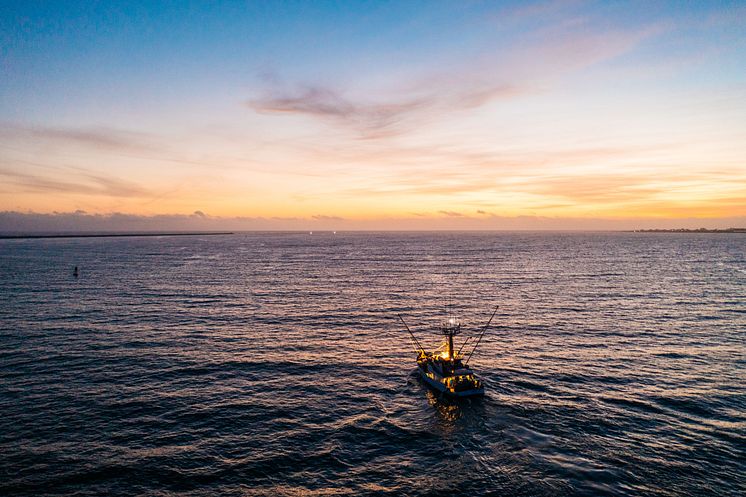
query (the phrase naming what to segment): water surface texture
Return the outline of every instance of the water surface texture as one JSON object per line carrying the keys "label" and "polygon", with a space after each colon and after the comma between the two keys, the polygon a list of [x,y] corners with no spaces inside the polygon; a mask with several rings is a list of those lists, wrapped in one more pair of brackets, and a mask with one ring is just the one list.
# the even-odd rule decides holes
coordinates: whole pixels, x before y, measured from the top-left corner
{"label": "water surface texture", "polygon": [[[746,495],[746,236],[737,234],[366,233],[256,234],[230,236],[0,241],[0,495],[360,495],[663,496]],[[439,345],[433,326],[449,312],[460,315],[467,330],[475,330],[487,320],[495,303],[501,306],[472,363],[486,381],[487,393],[482,400],[451,402],[436,397],[417,379],[411,344],[395,316],[401,312],[424,343]]]}

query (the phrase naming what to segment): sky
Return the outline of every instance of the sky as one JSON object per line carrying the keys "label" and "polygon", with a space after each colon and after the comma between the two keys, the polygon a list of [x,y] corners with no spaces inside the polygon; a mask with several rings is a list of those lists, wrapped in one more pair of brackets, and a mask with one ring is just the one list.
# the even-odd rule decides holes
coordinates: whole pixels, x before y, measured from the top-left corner
{"label": "sky", "polygon": [[613,229],[746,226],[746,4],[742,2],[625,2],[549,1],[540,2],[416,1],[211,2],[171,1],[23,1],[0,1],[0,230],[174,229]]}

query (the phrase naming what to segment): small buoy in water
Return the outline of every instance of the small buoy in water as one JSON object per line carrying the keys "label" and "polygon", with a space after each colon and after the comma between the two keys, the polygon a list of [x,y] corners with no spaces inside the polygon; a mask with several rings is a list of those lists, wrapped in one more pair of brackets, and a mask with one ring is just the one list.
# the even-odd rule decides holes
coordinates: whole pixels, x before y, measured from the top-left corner
{"label": "small buoy in water", "polygon": [[77,266],[75,266],[73,272],[73,276],[77,278],[79,275],[79,270]]}

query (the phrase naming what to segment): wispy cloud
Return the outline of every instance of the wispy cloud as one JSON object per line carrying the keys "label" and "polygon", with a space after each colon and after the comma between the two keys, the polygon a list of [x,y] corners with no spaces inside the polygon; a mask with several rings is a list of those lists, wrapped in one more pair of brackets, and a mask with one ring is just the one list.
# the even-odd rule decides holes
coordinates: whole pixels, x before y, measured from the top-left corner
{"label": "wispy cloud", "polygon": [[95,173],[83,173],[76,175],[79,181],[66,181],[47,176],[41,176],[4,168],[0,168],[0,175],[7,184],[13,185],[16,192],[31,192],[71,194],[101,195],[113,197],[143,197],[151,195],[149,190],[131,181]]}
{"label": "wispy cloud", "polygon": [[0,138],[10,139],[15,141],[26,140],[38,143],[40,142],[53,143],[60,145],[75,146],[106,151],[147,152],[161,151],[161,146],[157,144],[153,136],[149,134],[103,127],[73,128],[41,126],[7,125],[0,126]]}
{"label": "wispy cloud", "polygon": [[[577,206],[592,205],[597,210],[601,208],[613,208],[620,205],[627,205],[630,209],[644,206],[654,212],[660,208],[660,203],[666,201],[673,205],[686,206],[690,209],[701,208],[701,204],[715,204],[719,201],[730,202],[730,199],[741,199],[746,191],[746,174],[735,172],[722,176],[716,172],[709,174],[699,174],[688,171],[669,171],[664,174],[652,174],[650,169],[638,171],[598,173],[580,176],[571,174],[546,176],[534,184],[525,184],[525,190],[549,199],[563,200]],[[556,204],[549,204],[550,209]]]}
{"label": "wispy cloud", "polygon": [[426,91],[422,88],[408,94],[404,92],[400,95],[385,97],[378,101],[366,101],[346,96],[343,92],[328,87],[308,86],[283,91],[275,89],[263,96],[248,101],[247,105],[258,113],[267,114],[290,114],[305,115],[354,130],[359,137],[367,139],[387,137],[407,132],[426,119],[436,119],[438,115],[481,106],[495,99],[513,97],[521,94],[525,90],[506,84],[480,85],[471,86],[467,81],[457,90],[443,88]]}
{"label": "wispy cloud", "polygon": [[[669,151],[673,148],[663,144],[658,146],[594,147],[588,146],[548,150],[516,149],[502,152],[473,150],[443,145],[430,147],[401,147],[391,146],[381,153],[362,151],[358,153],[351,149],[329,152],[337,161],[347,163],[396,163],[395,169],[379,168],[366,172],[366,177],[359,184],[335,193],[352,196],[400,195],[449,195],[472,194],[481,195],[498,192],[520,191],[550,196],[564,188],[571,193],[576,183],[590,195],[592,186],[600,194],[604,192],[602,179],[597,179],[595,187],[583,180],[598,169],[598,164],[626,162],[640,157]],[[644,180],[650,169],[646,167],[636,173],[628,167],[628,174],[617,173],[610,186],[626,186]],[[578,177],[578,167],[586,175]]]}
{"label": "wispy cloud", "polygon": [[[446,64],[451,69],[447,71],[435,71],[423,77],[410,76],[398,82],[398,86],[384,91],[368,88],[362,83],[343,90],[326,85],[306,84],[284,85],[276,75],[268,79],[272,82],[266,89],[247,102],[248,107],[261,114],[303,115],[352,130],[362,138],[380,138],[405,133],[425,124],[436,122],[454,114],[483,106],[497,100],[514,98],[537,92],[559,76],[618,56],[631,50],[643,40],[660,32],[662,26],[654,25],[627,31],[622,30],[612,31],[595,27],[592,19],[577,19],[570,25],[550,23],[528,34],[523,42],[498,50],[488,45],[483,48],[483,53],[465,62]],[[552,2],[545,7],[550,11],[559,7]]]}
{"label": "wispy cloud", "polygon": [[319,118],[356,129],[362,137],[371,138],[394,133],[394,129],[405,120],[431,107],[434,102],[428,97],[382,103],[369,103],[357,102],[330,88],[306,87],[283,93],[275,93],[249,101],[248,105],[257,112],[268,114],[276,113],[301,114]]}

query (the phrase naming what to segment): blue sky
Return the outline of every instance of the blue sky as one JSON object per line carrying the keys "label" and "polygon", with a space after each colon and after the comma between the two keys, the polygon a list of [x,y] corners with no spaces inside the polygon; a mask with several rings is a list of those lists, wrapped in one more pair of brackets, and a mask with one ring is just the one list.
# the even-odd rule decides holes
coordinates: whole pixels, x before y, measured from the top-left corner
{"label": "blue sky", "polygon": [[0,172],[6,183],[0,190],[0,210],[35,213],[84,211],[101,215],[118,211],[141,216],[192,214],[196,209],[216,218],[282,219],[310,225],[324,215],[350,227],[419,222],[435,228],[458,221],[470,226],[499,227],[501,220],[522,216],[561,219],[633,220],[728,219],[746,215],[746,75],[746,7],[740,2],[79,2],[23,2],[4,2],[0,17]]}

